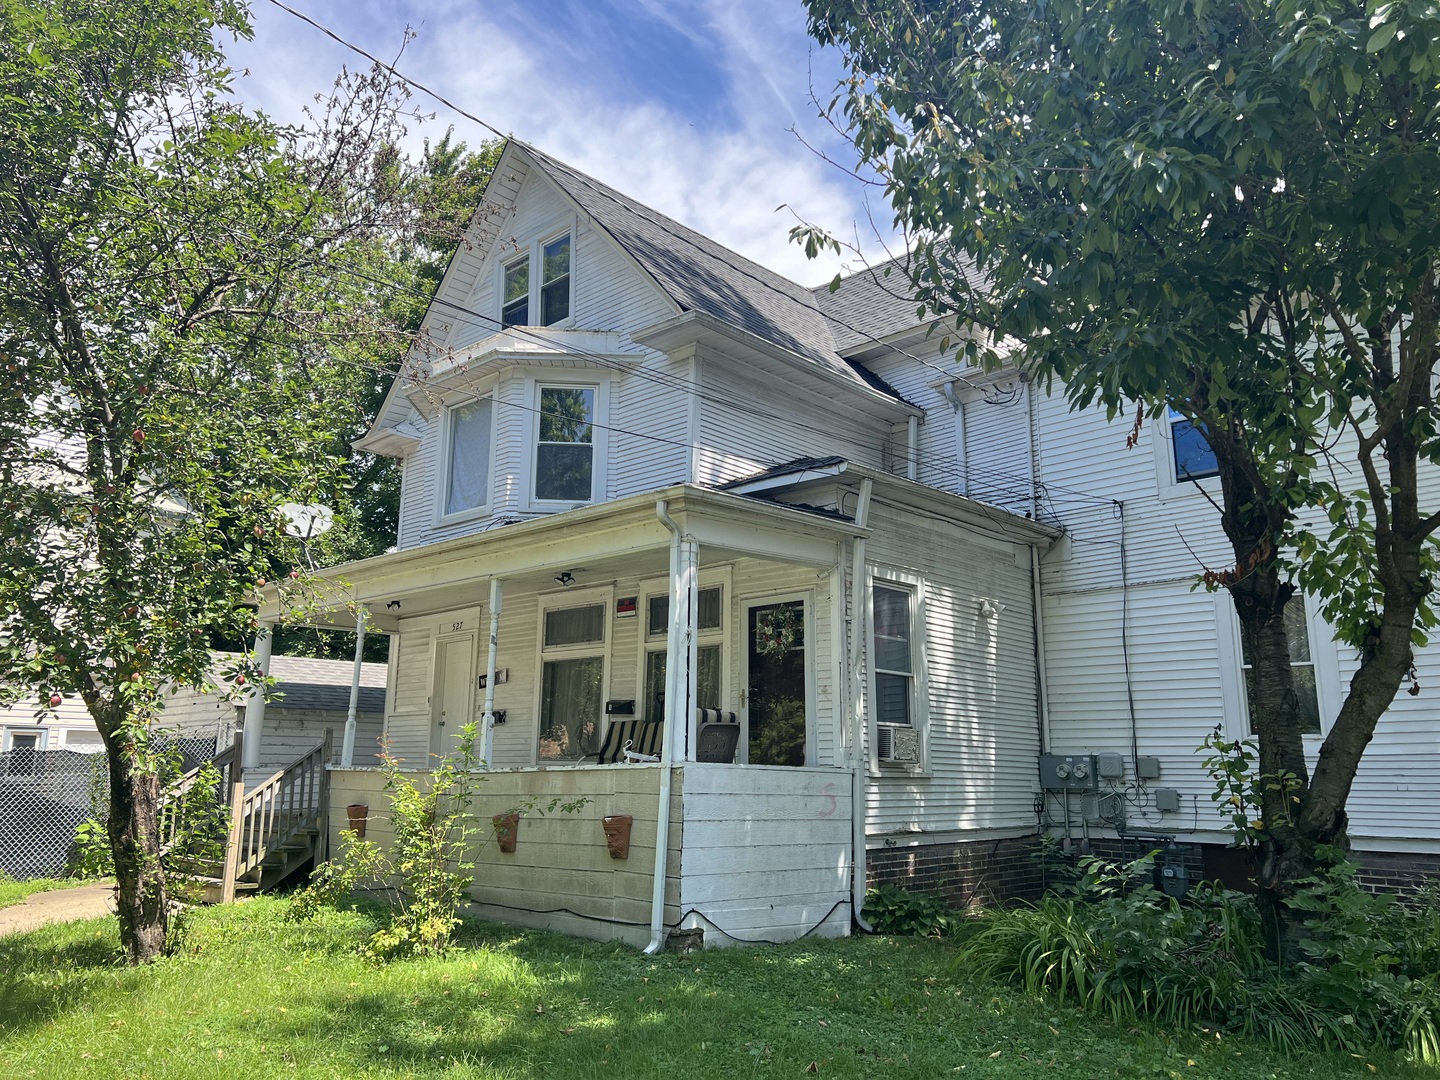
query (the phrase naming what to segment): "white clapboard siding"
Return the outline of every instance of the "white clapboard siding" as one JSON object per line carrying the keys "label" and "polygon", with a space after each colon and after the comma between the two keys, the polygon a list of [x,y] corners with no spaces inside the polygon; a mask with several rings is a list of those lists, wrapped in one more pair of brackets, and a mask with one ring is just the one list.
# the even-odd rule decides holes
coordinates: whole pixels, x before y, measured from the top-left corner
{"label": "white clapboard siding", "polygon": [[[879,568],[909,571],[923,578],[926,609],[926,646],[929,699],[929,775],[887,768],[868,785],[867,832],[872,836],[896,833],[948,833],[958,830],[1023,828],[1034,826],[1033,786],[1038,748],[1038,714],[1028,547],[984,538],[952,525],[877,503],[871,509],[874,532],[867,545],[867,561]],[[982,617],[980,600],[995,600],[1005,606],[995,622]]]}
{"label": "white clapboard siding", "polygon": [[756,370],[746,370],[735,362],[709,358],[701,364],[702,393],[699,408],[700,419],[695,481],[702,484],[719,484],[749,475],[768,467],[802,457],[840,456],[873,468],[882,468],[885,459],[884,446],[890,435],[889,423],[861,421],[812,391],[802,390],[781,378]]}
{"label": "white clapboard siding", "polygon": [[702,927],[707,945],[789,940],[807,933],[838,935],[848,930],[851,868],[851,794],[848,774],[839,770],[691,764],[685,769],[680,888],[682,927]]}

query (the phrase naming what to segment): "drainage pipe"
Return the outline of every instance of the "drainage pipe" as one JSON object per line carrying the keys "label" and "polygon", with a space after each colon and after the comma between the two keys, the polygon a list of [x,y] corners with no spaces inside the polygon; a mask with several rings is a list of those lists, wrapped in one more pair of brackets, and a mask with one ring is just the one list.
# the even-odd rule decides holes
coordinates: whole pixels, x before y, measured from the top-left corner
{"label": "drainage pipe", "polygon": [[1047,668],[1043,616],[1040,553],[1038,546],[1031,546],[1031,552],[1033,621],[1035,641],[1037,692],[1037,701],[1040,713],[1039,720],[1040,754],[1048,753],[1051,740]]}
{"label": "drainage pipe", "polygon": [[[851,618],[851,730],[850,745],[852,781],[852,919],[864,932],[875,932],[862,913],[866,891],[866,784],[867,762],[861,748],[866,708],[866,697],[862,674],[869,620],[869,593],[865,586],[865,539],[857,536],[852,543]],[[861,482],[854,520],[858,528],[866,528],[874,481],[866,477]]]}
{"label": "drainage pipe", "polygon": [[480,757],[486,768],[490,768],[494,741],[494,700],[497,675],[497,651],[499,622],[503,604],[503,592],[500,580],[492,577],[490,582],[489,611],[489,630],[486,689],[484,697]]}
{"label": "drainage pipe", "polygon": [[341,767],[352,768],[357,725],[357,717],[363,668],[363,655],[369,611],[367,607],[361,606],[356,619],[356,638],[352,676],[342,748]]}
{"label": "drainage pipe", "polygon": [[[685,677],[681,669],[682,627],[689,624],[689,612],[680,607],[689,600],[682,586],[682,562],[686,554],[694,560],[695,540],[682,537],[680,529],[669,514],[667,502],[661,499],[656,505],[657,518],[670,532],[670,621],[667,640],[666,701],[660,760],[659,801],[657,809],[657,825],[650,928],[652,937],[643,952],[650,954],[658,952],[664,944],[664,913],[670,815],[674,734],[683,716],[682,689]],[[690,551],[681,553],[683,544]]]}

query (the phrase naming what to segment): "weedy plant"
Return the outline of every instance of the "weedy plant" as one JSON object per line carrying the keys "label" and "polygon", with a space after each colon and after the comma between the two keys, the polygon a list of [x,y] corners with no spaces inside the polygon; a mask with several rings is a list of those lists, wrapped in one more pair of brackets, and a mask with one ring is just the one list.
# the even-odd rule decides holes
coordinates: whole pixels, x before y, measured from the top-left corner
{"label": "weedy plant", "polygon": [[878,933],[899,936],[946,937],[956,929],[963,917],[950,908],[941,898],[933,895],[913,892],[891,884],[883,884],[867,891],[863,911],[864,916]]}
{"label": "weedy plant", "polygon": [[[455,748],[418,781],[401,769],[401,762],[386,748],[380,757],[394,838],[388,850],[348,829],[341,833],[342,847],[335,858],[317,867],[308,886],[294,896],[288,913],[295,920],[309,919],[323,906],[336,906],[360,891],[378,892],[390,903],[390,923],[370,938],[364,952],[377,959],[442,953],[450,946],[464,892],[474,882],[475,852],[492,837],[471,814],[471,806],[484,779],[476,749],[479,728],[473,722],[459,729]],[[543,802],[535,799],[510,811],[517,814],[578,811],[588,800],[565,801],[558,798]]]}

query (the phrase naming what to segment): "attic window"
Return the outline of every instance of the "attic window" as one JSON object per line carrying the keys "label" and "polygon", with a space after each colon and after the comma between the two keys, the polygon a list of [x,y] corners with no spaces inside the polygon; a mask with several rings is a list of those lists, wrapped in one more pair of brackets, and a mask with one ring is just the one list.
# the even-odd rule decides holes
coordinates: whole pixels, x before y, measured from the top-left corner
{"label": "attic window", "polygon": [[571,236],[567,233],[548,242],[543,247],[541,295],[541,325],[549,326],[568,319],[570,312],[571,250]]}
{"label": "attic window", "polygon": [[520,326],[529,325],[529,255],[524,255],[504,265],[504,305],[502,311],[502,326]]}

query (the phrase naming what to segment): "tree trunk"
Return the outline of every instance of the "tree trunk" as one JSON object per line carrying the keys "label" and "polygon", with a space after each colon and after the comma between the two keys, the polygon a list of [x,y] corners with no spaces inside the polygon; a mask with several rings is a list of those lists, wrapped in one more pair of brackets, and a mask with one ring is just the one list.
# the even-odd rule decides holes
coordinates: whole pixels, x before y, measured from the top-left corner
{"label": "tree trunk", "polygon": [[168,895],[159,851],[158,819],[160,780],[154,771],[135,768],[135,750],[121,737],[109,748],[110,812],[108,826],[118,886],[117,907],[122,945],[131,964],[151,962],[164,954],[168,931]]}

